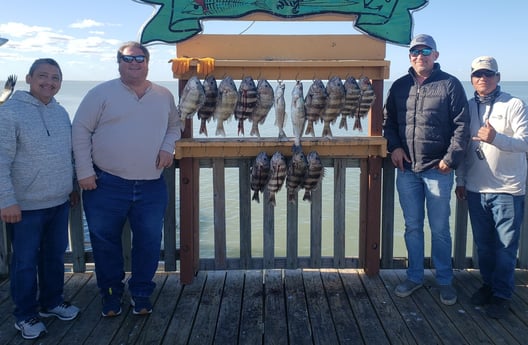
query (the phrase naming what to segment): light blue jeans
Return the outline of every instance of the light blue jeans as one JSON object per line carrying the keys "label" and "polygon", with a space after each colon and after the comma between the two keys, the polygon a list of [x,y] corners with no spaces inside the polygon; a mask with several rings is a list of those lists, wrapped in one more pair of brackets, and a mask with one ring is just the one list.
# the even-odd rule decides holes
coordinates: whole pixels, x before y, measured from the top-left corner
{"label": "light blue jeans", "polygon": [[473,232],[473,237],[477,247],[479,267],[484,284],[491,286],[494,296],[510,299],[514,290],[514,271],[516,266],[517,252],[519,246],[520,228],[523,221],[524,207],[524,196],[513,196],[509,194],[483,193],[467,192],[467,196],[469,213]]}
{"label": "light blue jeans", "polygon": [[409,170],[402,171],[398,170],[397,177],[397,188],[405,222],[405,241],[408,253],[408,261],[407,278],[416,283],[422,283],[424,276],[424,229],[425,208],[427,208],[427,213],[431,234],[431,252],[432,262],[436,270],[436,280],[439,285],[450,285],[453,277],[452,266],[452,244],[449,219],[450,215],[450,201],[454,178],[454,173],[443,174],[436,169],[430,169],[424,172],[415,173]]}
{"label": "light blue jeans", "polygon": [[128,218],[132,233],[131,270],[131,277],[128,283],[131,296],[150,297],[156,285],[152,280],[157,269],[160,256],[163,220],[168,201],[168,192],[164,177],[154,180],[127,180],[100,170],[96,168],[97,182],[97,189],[83,192],[83,204],[88,226],[93,250],[97,282],[103,296],[109,293],[110,288],[113,294],[122,295],[124,287],[123,280],[125,276],[122,249],[122,230]]}

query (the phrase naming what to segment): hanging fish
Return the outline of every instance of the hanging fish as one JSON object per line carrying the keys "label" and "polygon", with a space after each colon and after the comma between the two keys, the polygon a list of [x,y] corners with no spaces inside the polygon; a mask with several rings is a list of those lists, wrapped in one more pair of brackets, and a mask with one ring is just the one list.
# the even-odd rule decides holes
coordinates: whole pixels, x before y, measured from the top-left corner
{"label": "hanging fish", "polygon": [[307,156],[307,162],[308,166],[306,176],[302,184],[302,188],[304,188],[305,192],[303,198],[306,201],[311,202],[311,195],[312,191],[317,190],[324,176],[324,168],[321,161],[320,157],[316,151],[311,151]]}
{"label": "hanging fish", "polygon": [[208,137],[206,122],[209,122],[213,116],[214,111],[216,107],[218,93],[218,89],[217,82],[214,76],[210,75],[205,80],[203,84],[205,96],[205,100],[203,104],[198,111],[198,117],[201,121],[199,132],[199,134],[203,134]]}
{"label": "hanging fish", "polygon": [[293,129],[294,139],[294,144],[296,148],[301,146],[300,140],[303,133],[304,128],[306,121],[304,101],[303,92],[303,84],[298,80],[292,91],[291,106],[291,118]]}
{"label": "hanging fish", "polygon": [[178,107],[182,121],[184,121],[188,118],[191,118],[199,109],[203,105],[205,101],[205,93],[204,88],[198,77],[192,76],[187,82],[183,90],[180,98]]}
{"label": "hanging fish", "polygon": [[344,86],[340,78],[334,75],[328,82],[326,86],[327,97],[325,107],[321,115],[321,118],[324,124],[323,126],[322,137],[332,137],[332,133],[330,125],[335,122],[340,113],[344,103],[345,91]]}
{"label": "hanging fish", "polygon": [[277,192],[281,189],[286,177],[287,171],[287,165],[285,156],[281,152],[277,151],[273,155],[270,161],[270,176],[269,180],[267,184],[267,188],[269,192],[269,202],[272,206],[276,206],[276,200],[275,196]]}
{"label": "hanging fish", "polygon": [[9,75],[4,85],[4,87],[1,93],[0,94],[0,105],[7,101],[13,92],[16,84],[17,79],[17,75]]}
{"label": "hanging fish", "polygon": [[238,92],[235,83],[231,77],[227,76],[222,80],[218,86],[218,91],[217,102],[213,116],[217,124],[216,131],[216,135],[226,136],[224,128],[224,122],[230,119],[233,115],[236,104],[238,100]]}
{"label": "hanging fish", "polygon": [[369,78],[367,77],[362,77],[359,81],[359,85],[361,92],[356,118],[354,125],[354,129],[362,131],[361,120],[362,118],[367,117],[372,104],[375,99],[375,93]]}
{"label": "hanging fish", "polygon": [[266,152],[263,151],[258,154],[251,168],[250,183],[251,190],[255,191],[254,192],[252,199],[259,203],[260,201],[259,196],[259,192],[263,192],[269,179],[270,173],[270,160]]}
{"label": "hanging fish", "polygon": [[253,79],[249,75],[241,81],[238,91],[239,97],[235,109],[234,113],[235,117],[238,121],[238,135],[244,135],[244,120],[248,119],[255,108],[257,101],[257,89]]}
{"label": "hanging fish", "polygon": [[345,128],[345,130],[348,130],[347,117],[355,118],[357,111],[361,94],[361,91],[357,82],[355,78],[351,76],[346,78],[344,83],[345,93],[345,98],[343,107],[341,111],[341,121],[338,128]]}
{"label": "hanging fish", "polygon": [[321,116],[326,104],[327,94],[325,87],[322,81],[316,78],[311,85],[305,98],[305,110],[307,122],[305,134],[315,136],[314,125],[316,123],[321,119]]}
{"label": "hanging fish", "polygon": [[250,131],[250,135],[255,135],[260,138],[260,134],[258,125],[264,123],[266,118],[274,103],[274,93],[273,89],[267,80],[262,79],[257,82],[257,102],[255,108],[249,117],[249,121],[252,122],[252,127]]}
{"label": "hanging fish", "polygon": [[308,165],[305,154],[300,150],[294,152],[288,166],[288,168],[286,180],[286,184],[288,196],[288,202],[295,204],[297,193],[305,179],[307,173]]}
{"label": "hanging fish", "polygon": [[274,93],[275,97],[274,103],[275,115],[275,125],[278,127],[279,131],[278,137],[280,141],[287,137],[284,131],[285,122],[286,116],[286,105],[284,95],[285,90],[285,86],[282,81],[278,81],[278,84],[276,88]]}

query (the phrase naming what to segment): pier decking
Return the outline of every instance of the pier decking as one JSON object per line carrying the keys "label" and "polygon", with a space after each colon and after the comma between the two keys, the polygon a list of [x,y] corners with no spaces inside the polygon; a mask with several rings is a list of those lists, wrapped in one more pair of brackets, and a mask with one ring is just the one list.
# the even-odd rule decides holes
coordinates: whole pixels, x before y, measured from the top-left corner
{"label": "pier decking", "polygon": [[516,270],[516,291],[508,318],[504,320],[494,320],[487,317],[483,309],[470,305],[469,297],[480,285],[478,270],[456,270],[454,283],[459,293],[459,302],[453,306],[446,306],[440,303],[432,272],[428,270],[425,287],[417,291],[409,298],[398,298],[393,293],[393,287],[405,277],[405,270],[381,270],[378,276],[371,277],[357,269],[285,270],[269,270],[229,271],[201,271],[190,285],[181,285],[179,273],[158,273],[155,278],[157,287],[153,296],[154,311],[149,317],[132,315],[127,297],[123,305],[123,315],[113,318],[100,317],[101,305],[93,272],[66,274],[65,295],[83,310],[76,320],[67,322],[52,318],[45,320],[49,333],[44,337],[33,342],[22,339],[13,326],[12,303],[9,294],[9,281],[0,282],[0,344],[200,344],[251,344],[322,344],[326,345],[343,344],[525,344],[528,337],[528,270]]}

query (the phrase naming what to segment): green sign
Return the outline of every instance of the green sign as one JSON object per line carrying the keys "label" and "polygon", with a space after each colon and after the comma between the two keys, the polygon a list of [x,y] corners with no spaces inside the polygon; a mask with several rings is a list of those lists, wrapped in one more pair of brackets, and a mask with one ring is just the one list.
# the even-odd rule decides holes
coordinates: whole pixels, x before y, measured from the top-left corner
{"label": "green sign", "polygon": [[200,20],[239,18],[252,13],[266,13],[280,18],[289,19],[328,13],[358,15],[354,25],[357,29],[371,36],[387,41],[399,44],[408,44],[412,37],[412,11],[423,8],[429,0],[135,0],[142,3],[160,5],[158,12],[148,22],[143,29],[141,35],[141,43],[161,42],[172,43],[181,42],[203,31]]}

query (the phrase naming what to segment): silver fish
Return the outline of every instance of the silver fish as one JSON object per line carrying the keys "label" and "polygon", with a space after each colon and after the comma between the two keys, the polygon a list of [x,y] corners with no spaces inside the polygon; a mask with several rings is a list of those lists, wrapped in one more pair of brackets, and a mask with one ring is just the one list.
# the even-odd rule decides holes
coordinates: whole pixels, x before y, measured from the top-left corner
{"label": "silver fish", "polygon": [[250,122],[252,122],[252,127],[250,131],[250,135],[255,135],[260,138],[260,135],[258,125],[264,123],[266,119],[269,112],[273,106],[274,102],[274,93],[273,89],[267,80],[262,79],[257,82],[257,103],[252,113],[249,118]]}
{"label": "silver fish", "polygon": [[345,94],[344,86],[340,78],[334,75],[328,82],[326,86],[327,96],[325,107],[321,115],[321,118],[324,124],[323,126],[322,137],[332,137],[332,132],[330,126],[330,124],[334,123],[339,115],[343,106]]}
{"label": "silver fish", "polygon": [[361,91],[357,82],[355,78],[351,76],[346,78],[344,83],[345,93],[345,98],[342,110],[341,111],[341,121],[338,128],[345,128],[345,130],[348,130],[347,117],[355,117],[359,103]]}
{"label": "silver fish", "polygon": [[205,93],[204,88],[198,77],[192,76],[187,82],[183,90],[180,98],[178,107],[182,121],[184,121],[188,118],[191,118],[199,109],[203,105],[205,101]]}
{"label": "silver fish", "polygon": [[222,80],[218,86],[218,94],[216,107],[213,116],[216,122],[217,122],[216,135],[226,136],[224,128],[224,122],[230,119],[233,115],[236,104],[238,100],[238,92],[235,83],[231,77],[227,76]]}
{"label": "silver fish", "polygon": [[296,147],[300,147],[300,141],[305,125],[306,121],[302,82],[298,81],[297,82],[292,91],[291,106],[291,119],[293,127],[293,131],[295,144]]}
{"label": "silver fish", "polygon": [[362,77],[359,81],[359,86],[361,91],[361,95],[354,125],[354,128],[362,132],[361,119],[367,116],[371,107],[371,106],[375,99],[375,93],[369,78],[367,77]]}
{"label": "silver fish", "polygon": [[300,189],[305,179],[307,173],[308,165],[306,157],[301,150],[296,150],[292,156],[289,162],[286,180],[286,184],[288,197],[288,202],[295,203],[298,190]]}
{"label": "silver fish", "polygon": [[278,84],[276,88],[274,93],[275,97],[274,103],[275,115],[275,125],[278,127],[279,131],[278,137],[280,141],[287,137],[285,131],[284,133],[284,128],[286,116],[286,105],[284,95],[285,90],[285,86],[282,81],[278,81]]}
{"label": "silver fish", "polygon": [[254,192],[252,199],[259,203],[260,201],[259,196],[259,192],[263,192],[269,179],[270,173],[270,160],[266,152],[263,151],[258,154],[251,168],[250,183],[251,190],[255,191]]}
{"label": "silver fish", "polygon": [[315,136],[314,125],[316,123],[321,119],[321,115],[324,109],[326,104],[327,94],[325,87],[322,81],[316,78],[311,85],[305,98],[305,108],[307,123],[305,134]]}
{"label": "silver fish", "polygon": [[9,75],[4,85],[4,88],[0,94],[0,105],[7,101],[13,92],[16,84],[17,79],[17,75]]}
{"label": "silver fish", "polygon": [[238,121],[238,135],[244,135],[244,120],[250,117],[250,116],[254,110],[257,103],[257,89],[253,79],[251,76],[246,76],[241,82],[239,86],[238,92],[239,96],[235,109],[234,113],[235,117]]}
{"label": "silver fish", "polygon": [[305,201],[311,202],[311,195],[312,191],[317,190],[324,176],[324,168],[321,161],[320,157],[316,151],[311,151],[307,156],[307,160],[308,166],[306,176],[303,182],[302,187],[305,191],[303,198],[304,202]]}
{"label": "silver fish", "polygon": [[218,93],[218,89],[217,82],[214,76],[210,75],[205,80],[203,84],[205,96],[205,101],[198,111],[198,117],[201,121],[199,132],[199,134],[205,134],[205,136],[208,136],[206,122],[209,122],[213,116],[214,111],[216,107]]}
{"label": "silver fish", "polygon": [[270,178],[267,184],[267,188],[269,192],[269,201],[272,206],[276,206],[276,200],[275,196],[277,192],[281,189],[284,183],[286,177],[287,171],[287,164],[285,156],[281,152],[277,151],[273,155],[270,161]]}

